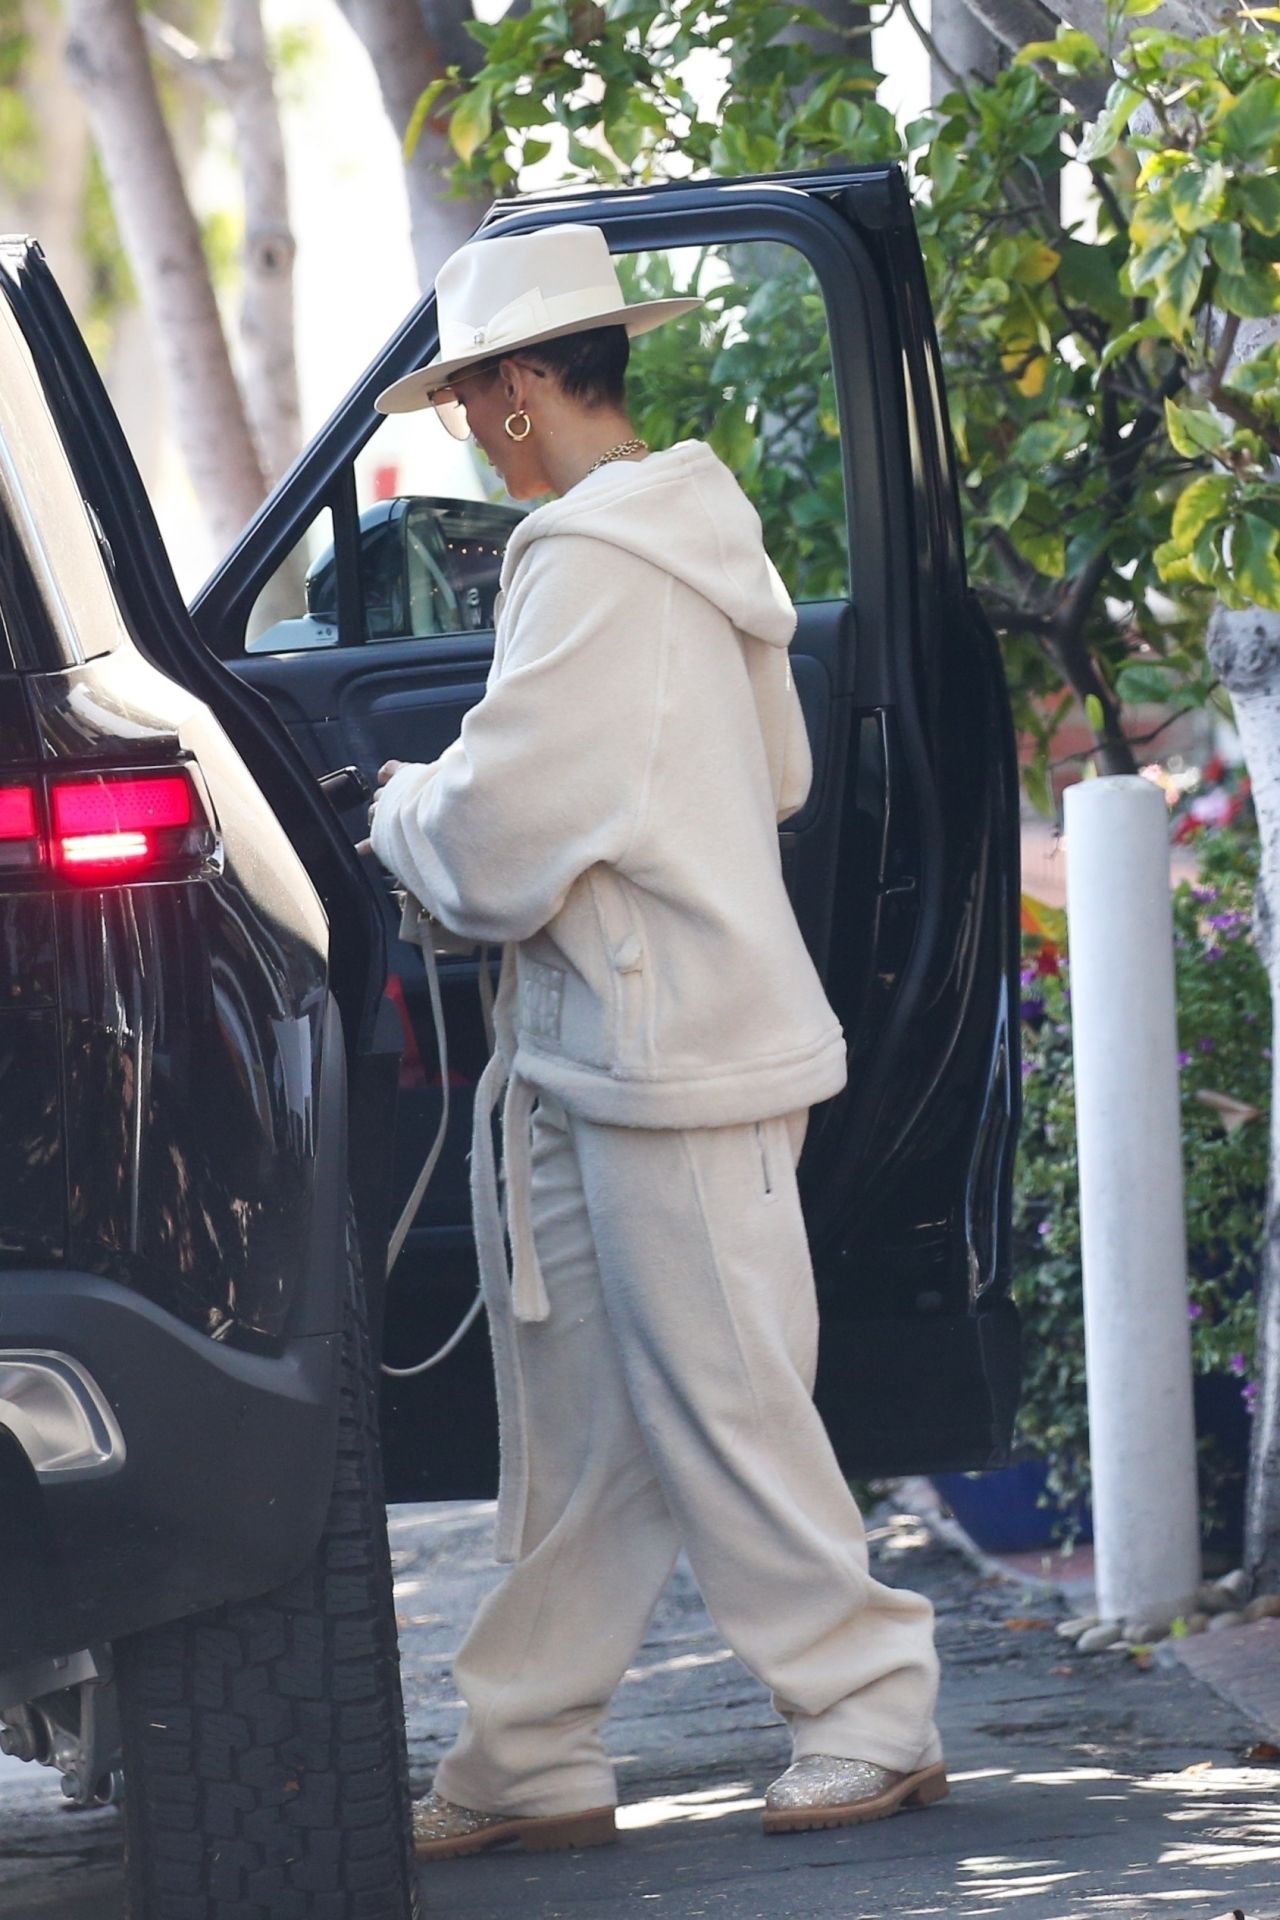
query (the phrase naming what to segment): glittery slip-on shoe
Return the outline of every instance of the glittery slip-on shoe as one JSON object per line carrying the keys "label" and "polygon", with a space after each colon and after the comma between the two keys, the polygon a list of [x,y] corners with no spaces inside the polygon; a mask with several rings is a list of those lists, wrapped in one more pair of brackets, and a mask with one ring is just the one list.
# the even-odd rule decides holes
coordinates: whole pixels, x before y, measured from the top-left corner
{"label": "glittery slip-on shoe", "polygon": [[866,1762],[813,1754],[796,1762],[768,1788],[762,1820],[764,1833],[771,1834],[848,1826],[883,1818],[902,1809],[925,1807],[946,1797],[949,1791],[945,1767],[940,1761],[907,1773],[897,1772]]}
{"label": "glittery slip-on shoe", "polygon": [[528,1851],[554,1851],[602,1845],[616,1840],[615,1808],[609,1806],[559,1815],[533,1816],[483,1812],[457,1805],[432,1792],[412,1807],[415,1856],[421,1860],[452,1858],[478,1853],[507,1844],[516,1844]]}

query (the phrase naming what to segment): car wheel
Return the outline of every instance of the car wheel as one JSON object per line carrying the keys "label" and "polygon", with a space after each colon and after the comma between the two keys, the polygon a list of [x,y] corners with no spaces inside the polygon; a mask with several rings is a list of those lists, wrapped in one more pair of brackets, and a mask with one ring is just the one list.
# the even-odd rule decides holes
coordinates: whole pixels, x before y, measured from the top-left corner
{"label": "car wheel", "polygon": [[353,1225],[348,1224],[349,1274],[343,1331],[336,1473],[324,1530],[308,1566],[293,1581],[257,1600],[234,1603],[116,1644],[125,1782],[126,1870],[131,1920],[411,1920],[416,1914],[405,1730],[376,1413],[377,1403]]}

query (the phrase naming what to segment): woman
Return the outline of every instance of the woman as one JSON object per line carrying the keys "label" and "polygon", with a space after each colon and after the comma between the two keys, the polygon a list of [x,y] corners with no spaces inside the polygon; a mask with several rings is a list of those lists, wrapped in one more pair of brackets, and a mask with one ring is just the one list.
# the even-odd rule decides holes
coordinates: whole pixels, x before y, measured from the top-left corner
{"label": "woman", "polygon": [[[388,763],[371,817],[373,850],[431,914],[455,933],[504,946],[495,1053],[477,1091],[472,1177],[477,1243],[491,1324],[503,1432],[498,1554],[516,1565],[482,1607],[454,1665],[467,1715],[414,1821],[419,1854],[439,1858],[516,1840],[530,1847],[594,1844],[614,1837],[615,1785],[600,1726],[682,1546],[720,1632],[766,1686],[790,1727],[795,1762],[767,1792],[766,1832],[853,1824],[947,1792],[933,1714],[937,1674],[928,1601],[870,1579],[861,1522],[811,1400],[818,1337],[813,1277],[794,1175],[811,1104],[837,1093],[847,1078],[843,1036],[805,948],[782,881],[776,825],[804,803],[812,764],[787,657],[796,614],[762,546],[759,518],[727,469],[701,442],[651,452],[634,434],[623,395],[629,337],[699,304],[689,299],[626,305],[600,229],[566,225],[469,244],[449,259],[436,282],[443,356],[379,396],[384,412],[435,404],[475,438],[515,499],[554,496],[515,528],[504,560],[492,675],[456,741],[431,765]],[[491,1115],[502,1089],[510,1282],[493,1170]]]}

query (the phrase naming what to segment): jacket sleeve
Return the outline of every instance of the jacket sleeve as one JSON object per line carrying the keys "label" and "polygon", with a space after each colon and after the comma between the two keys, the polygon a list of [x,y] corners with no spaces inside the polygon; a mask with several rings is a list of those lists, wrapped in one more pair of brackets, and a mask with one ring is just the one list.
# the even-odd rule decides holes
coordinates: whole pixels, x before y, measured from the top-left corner
{"label": "jacket sleeve", "polygon": [[527,938],[554,917],[576,879],[598,861],[618,862],[634,835],[653,747],[658,658],[665,615],[666,576],[648,563],[583,535],[546,535],[529,547],[508,590],[506,645],[499,673],[464,720],[458,739],[430,766],[406,765],[382,789],[370,831],[375,853],[436,918],[456,932],[490,943]]}
{"label": "jacket sleeve", "polygon": [[798,693],[788,665],[786,717],[783,759],[777,806],[777,821],[781,823],[799,811],[806,801],[812,784],[813,770],[810,743]]}

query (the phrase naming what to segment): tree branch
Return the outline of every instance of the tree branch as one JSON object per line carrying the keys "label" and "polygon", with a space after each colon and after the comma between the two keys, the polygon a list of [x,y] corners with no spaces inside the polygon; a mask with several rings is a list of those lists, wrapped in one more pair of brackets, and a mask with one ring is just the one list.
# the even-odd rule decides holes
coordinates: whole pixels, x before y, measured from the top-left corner
{"label": "tree branch", "polygon": [[226,70],[228,62],[225,56],[207,53],[176,26],[154,14],[144,11],[139,16],[149,45],[173,71],[198,82],[221,103],[225,104],[228,92]]}

